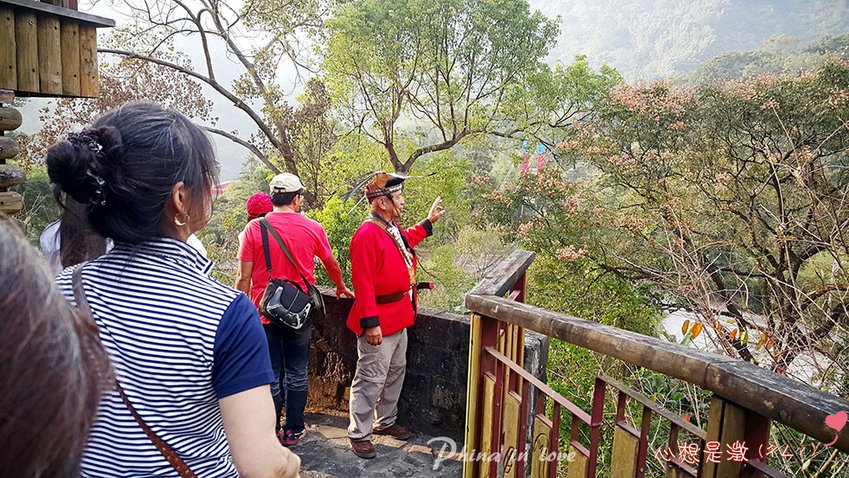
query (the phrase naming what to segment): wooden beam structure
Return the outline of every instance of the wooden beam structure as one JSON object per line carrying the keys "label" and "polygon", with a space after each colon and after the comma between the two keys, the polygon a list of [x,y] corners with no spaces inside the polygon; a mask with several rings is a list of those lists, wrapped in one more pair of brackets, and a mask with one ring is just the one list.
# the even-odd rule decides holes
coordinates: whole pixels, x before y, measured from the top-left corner
{"label": "wooden beam structure", "polygon": [[58,5],[30,0],[0,0],[0,89],[12,90],[18,97],[37,96],[62,97],[94,97],[98,96],[97,28],[115,26],[113,20],[85,13]]}
{"label": "wooden beam structure", "polygon": [[0,89],[0,212],[11,215],[20,212],[23,207],[23,198],[19,193],[8,191],[9,188],[22,184],[25,180],[25,174],[20,168],[6,164],[6,160],[12,158],[20,152],[20,145],[14,138],[5,135],[6,132],[16,129],[22,124],[22,115],[11,106],[15,96],[13,91]]}
{"label": "wooden beam structure", "polygon": [[8,190],[25,182],[25,175],[21,168],[6,163],[21,152],[20,144],[7,133],[21,127],[22,115],[11,105],[16,97],[42,96],[53,97],[95,97],[99,95],[97,52],[97,28],[116,26],[114,20],[77,11],[77,0],[0,0],[0,212],[14,215],[23,209],[23,197],[17,192]]}

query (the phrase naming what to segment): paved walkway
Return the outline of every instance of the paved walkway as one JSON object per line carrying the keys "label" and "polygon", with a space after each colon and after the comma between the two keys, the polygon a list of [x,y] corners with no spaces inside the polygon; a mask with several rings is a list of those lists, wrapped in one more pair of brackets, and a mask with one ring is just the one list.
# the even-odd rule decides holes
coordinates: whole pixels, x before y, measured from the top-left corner
{"label": "paved walkway", "polygon": [[462,464],[457,455],[447,455],[438,453],[442,447],[442,441],[433,444],[434,449],[426,443],[431,437],[416,435],[408,442],[399,441],[386,436],[376,436],[373,441],[377,452],[377,457],[370,460],[363,460],[352,453],[346,434],[347,418],[326,415],[306,414],[307,432],[299,444],[292,449],[301,457],[302,465],[301,478],[395,478],[416,477],[459,478],[462,474]]}

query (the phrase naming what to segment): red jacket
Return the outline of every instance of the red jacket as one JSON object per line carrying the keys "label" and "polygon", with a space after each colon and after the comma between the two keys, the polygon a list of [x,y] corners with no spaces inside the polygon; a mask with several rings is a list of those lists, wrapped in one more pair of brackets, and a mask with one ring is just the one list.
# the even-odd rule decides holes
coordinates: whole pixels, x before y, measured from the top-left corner
{"label": "red jacket", "polygon": [[[410,290],[410,277],[404,259],[391,237],[379,226],[370,222],[363,222],[351,239],[350,248],[352,279],[356,299],[348,316],[347,325],[358,337],[362,334],[364,328],[380,325],[382,334],[386,337],[414,324],[415,312],[413,301],[409,295],[395,302],[384,304],[376,304],[376,295],[387,295]],[[409,251],[422,240],[432,234],[432,224],[426,220],[407,230],[398,227],[410,247]],[[413,270],[417,268],[417,259],[413,254]]]}

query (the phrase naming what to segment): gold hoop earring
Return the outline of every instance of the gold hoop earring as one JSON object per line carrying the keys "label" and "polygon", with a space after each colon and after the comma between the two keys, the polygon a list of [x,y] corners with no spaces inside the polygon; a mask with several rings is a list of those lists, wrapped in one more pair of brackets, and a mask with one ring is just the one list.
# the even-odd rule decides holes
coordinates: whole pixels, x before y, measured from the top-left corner
{"label": "gold hoop earring", "polygon": [[177,226],[181,227],[186,225],[191,217],[186,213],[184,213],[185,215],[185,221],[181,221],[178,219],[179,215],[179,212],[174,218],[174,222]]}

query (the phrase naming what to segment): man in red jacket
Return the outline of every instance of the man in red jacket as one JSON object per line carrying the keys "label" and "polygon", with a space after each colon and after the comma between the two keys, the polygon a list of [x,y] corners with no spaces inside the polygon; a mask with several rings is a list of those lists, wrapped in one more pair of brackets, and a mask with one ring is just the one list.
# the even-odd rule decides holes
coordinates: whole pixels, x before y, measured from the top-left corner
{"label": "man in red jacket", "polygon": [[371,214],[352,237],[350,248],[352,280],[356,297],[346,324],[358,337],[358,362],[350,393],[348,436],[355,454],[363,458],[373,458],[376,454],[371,439],[372,433],[391,436],[404,441],[411,437],[410,432],[396,423],[398,401],[403,384],[406,366],[407,328],[414,324],[416,305],[416,286],[415,276],[417,261],[413,247],[432,233],[432,225],[445,214],[439,196],[434,202],[426,219],[409,229],[402,229],[396,221],[401,217],[405,201],[401,188],[405,176],[379,172],[366,187],[365,194],[371,205]]}

